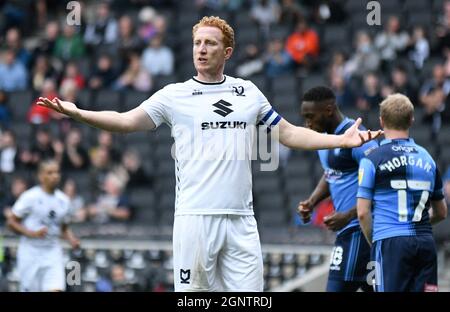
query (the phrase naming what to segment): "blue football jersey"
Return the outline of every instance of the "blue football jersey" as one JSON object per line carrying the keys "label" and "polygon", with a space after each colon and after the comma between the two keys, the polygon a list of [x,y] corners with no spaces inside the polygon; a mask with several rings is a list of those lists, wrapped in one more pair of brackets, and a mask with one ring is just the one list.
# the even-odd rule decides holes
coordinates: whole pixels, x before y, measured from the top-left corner
{"label": "blue football jersey", "polygon": [[[369,152],[369,151],[378,147],[377,141],[370,141],[357,148],[340,149],[342,148],[322,150],[318,151],[319,156],[329,188],[334,207],[337,212],[345,212],[356,206],[356,196],[358,188],[358,173],[359,163]],[[355,123],[354,119],[345,118],[338,126],[335,131],[337,135],[342,134]],[[354,218],[349,224],[338,232],[338,234],[347,229],[354,226],[359,226],[358,219]],[[366,130],[361,125],[360,130]]]}
{"label": "blue football jersey", "polygon": [[425,149],[418,145],[411,139],[382,140],[379,148],[371,152],[360,164],[358,197],[372,200],[373,232],[373,241],[399,236],[432,235],[428,211],[431,201],[444,199],[442,182],[439,172],[433,159]]}

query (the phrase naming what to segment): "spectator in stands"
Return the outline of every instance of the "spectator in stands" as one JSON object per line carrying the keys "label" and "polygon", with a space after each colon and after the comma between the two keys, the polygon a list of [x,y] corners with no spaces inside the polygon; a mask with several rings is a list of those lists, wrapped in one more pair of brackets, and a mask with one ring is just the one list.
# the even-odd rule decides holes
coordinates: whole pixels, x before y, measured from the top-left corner
{"label": "spectator in stands", "polygon": [[113,44],[117,41],[118,35],[118,27],[117,20],[113,16],[110,10],[109,3],[106,1],[101,1],[97,3],[95,19],[92,23],[88,23],[84,35],[84,41],[87,46],[92,52],[96,52],[96,49],[108,46]]}
{"label": "spectator in stands", "polygon": [[51,56],[52,55],[55,48],[56,42],[58,38],[60,29],[58,22],[54,21],[49,21],[46,26],[45,28],[45,32],[44,37],[39,40],[39,43],[36,48],[34,52],[34,56],[35,55],[43,54],[47,56]]}
{"label": "spectator in stands", "polygon": [[413,31],[413,35],[408,45],[412,48],[409,52],[409,58],[414,64],[417,70],[422,69],[425,61],[429,56],[430,52],[430,48],[428,40],[425,35],[425,29],[421,26],[415,26]]}
{"label": "spectator in stands", "polygon": [[0,219],[2,218],[7,219],[11,213],[11,210],[14,204],[21,194],[28,189],[28,181],[24,178],[20,176],[16,176],[12,178],[10,187],[10,191],[6,195],[2,201],[0,207],[1,208]]}
{"label": "spectator in stands", "polygon": [[0,64],[0,89],[7,92],[20,91],[24,90],[27,86],[28,75],[25,66],[21,62],[17,60],[16,55],[14,51],[9,49],[3,53],[2,57],[2,61]]}
{"label": "spectator in stands", "polygon": [[0,174],[13,174],[19,161],[19,148],[18,150],[15,134],[11,130],[7,130],[0,133]]}
{"label": "spectator in stands", "polygon": [[339,51],[337,51],[333,53],[331,64],[330,62],[328,72],[328,77],[331,81],[331,78],[335,76],[335,75],[343,77],[345,79],[349,77],[345,77],[345,68],[346,58],[343,52]]}
{"label": "spectator in stands", "polygon": [[99,146],[94,150],[96,151],[90,154],[90,161],[91,165],[89,168],[89,174],[91,183],[89,188],[90,192],[89,196],[91,200],[92,200],[98,197],[102,190],[102,186],[104,183],[106,175],[110,171],[113,166],[109,152],[107,148],[103,146]]}
{"label": "spectator in stands", "polygon": [[368,111],[374,109],[376,109],[383,99],[381,94],[379,80],[377,75],[373,73],[370,73],[364,77],[364,81],[362,93],[360,95],[357,101],[357,106],[359,110],[364,111]]}
{"label": "spectator in stands", "polygon": [[143,51],[142,58],[142,64],[147,71],[153,76],[160,75],[169,75],[173,74],[174,62],[174,58],[172,50],[168,47],[163,45],[162,42],[163,39],[161,35],[155,35],[150,41],[149,46]]}
{"label": "spectator in stands", "polygon": [[119,28],[118,39],[116,41],[114,49],[118,54],[120,58],[120,68],[123,69],[126,67],[128,55],[133,52],[141,51],[143,45],[142,42],[136,33],[134,27],[132,18],[128,15],[123,15],[119,20]]}
{"label": "spectator in stands", "polygon": [[85,84],[85,80],[82,74],[79,72],[78,67],[75,62],[71,61],[66,64],[66,65],[63,77],[62,77],[60,85],[60,88],[64,88],[64,84],[68,82],[69,81],[73,81],[78,89],[80,90],[84,88]]}
{"label": "spectator in stands", "polygon": [[152,181],[151,177],[147,173],[142,165],[142,161],[140,155],[136,150],[129,149],[125,151],[122,157],[122,161],[121,165],[126,171],[128,177],[127,182],[127,186],[126,184],[127,189],[132,189],[136,187],[140,187],[142,186],[149,185]]}
{"label": "spectator in stands", "polygon": [[41,92],[43,88],[44,82],[46,79],[50,79],[56,77],[56,72],[49,62],[49,57],[43,54],[39,54],[36,58],[34,64],[31,75],[31,86],[33,90]]}
{"label": "spectator in stands", "polygon": [[60,162],[63,172],[69,171],[80,170],[86,170],[89,166],[89,156],[87,152],[81,144],[82,140],[82,134],[79,128],[72,128],[68,133],[65,138],[64,150],[61,156]]}
{"label": "spectator in stands", "polygon": [[446,172],[443,177],[444,187],[444,194],[446,199],[447,205],[450,204],[450,166],[449,166]]}
{"label": "spectator in stands", "polygon": [[116,74],[113,68],[112,64],[112,60],[110,56],[105,53],[98,58],[96,66],[93,71],[91,76],[89,80],[89,87],[94,90],[104,88],[109,88],[112,84],[116,78]]}
{"label": "spectator in stands", "polygon": [[336,102],[339,108],[344,108],[346,107],[351,108],[355,107],[355,96],[353,92],[347,83],[342,76],[338,75],[334,75],[331,79],[331,86],[335,94],[336,98]]}
{"label": "spectator in stands", "polygon": [[114,142],[114,138],[111,132],[103,130],[99,130],[97,138],[97,146],[93,147],[90,152],[91,154],[95,153],[98,148],[105,148],[111,159],[114,163],[118,163],[121,161],[122,155],[122,154],[119,149],[116,148]]}
{"label": "spectator in stands", "polygon": [[313,29],[309,28],[306,20],[303,18],[297,23],[296,27],[295,32],[288,37],[286,44],[286,49],[294,61],[297,65],[306,66],[310,66],[319,55],[319,38],[317,34]]}
{"label": "spectator in stands", "polygon": [[85,46],[82,39],[78,33],[77,34],[75,26],[64,24],[63,29],[63,34],[59,36],[57,40],[53,51],[53,55],[58,58],[65,62],[67,61],[79,59],[85,56]]}
{"label": "spectator in stands", "polygon": [[151,90],[152,86],[152,78],[150,74],[146,69],[141,66],[141,59],[137,53],[131,53],[129,56],[129,61],[128,66],[125,71],[121,74],[117,80],[114,85],[114,89],[119,90],[134,90],[143,92],[147,92]]}
{"label": "spectator in stands", "polygon": [[438,18],[438,24],[435,30],[435,34],[438,40],[438,50],[439,50],[446,54],[450,48],[450,1],[447,0],[443,2],[442,12],[444,13]]}
{"label": "spectator in stands", "polygon": [[[45,124],[49,122],[52,117],[57,119],[60,114],[56,114],[51,110],[36,104],[37,102],[37,98],[32,104],[28,112],[28,120],[31,124],[36,125]],[[46,79],[43,84],[41,96],[47,96],[54,99],[57,95],[56,86],[56,82],[52,79]],[[26,103],[18,103],[18,105],[26,105]]]}
{"label": "spectator in stands", "polygon": [[284,44],[281,38],[273,38],[268,44],[268,51],[266,55],[265,73],[268,77],[273,78],[288,73],[292,71],[294,67],[292,60],[288,52],[284,48]]}
{"label": "spectator in stands", "polygon": [[33,167],[36,168],[39,162],[46,159],[52,159],[59,154],[62,153],[63,147],[61,142],[53,138],[51,134],[49,129],[45,127],[39,127],[36,132],[35,142],[32,146],[31,151],[31,160],[30,162]]}
{"label": "spectator in stands", "polygon": [[297,1],[291,0],[282,0],[281,3],[279,18],[278,23],[287,27],[290,29],[294,27],[299,22],[302,17],[302,13],[303,9],[300,6]]}
{"label": "spectator in stands", "polygon": [[155,21],[157,14],[157,12],[152,7],[146,6],[148,7],[144,7],[140,10],[138,18],[141,24],[138,31],[138,34],[140,38],[144,43],[144,44],[148,44],[152,38],[156,35],[158,31],[155,26]]}
{"label": "spectator in stands", "polygon": [[351,77],[355,76],[360,78],[364,77],[368,73],[377,71],[380,64],[380,57],[374,46],[373,46],[371,38],[367,32],[363,31],[359,31],[356,35],[356,47],[355,52],[348,61],[345,66],[345,73],[346,77]]}
{"label": "spectator in stands", "polygon": [[270,31],[271,26],[277,23],[280,17],[280,7],[277,0],[255,0],[250,10],[250,17],[256,22],[260,29],[260,33],[262,34],[263,38],[268,38]]}
{"label": "spectator in stands", "polygon": [[14,51],[16,56],[16,59],[23,64],[25,68],[28,68],[30,64],[31,58],[31,53],[26,49],[23,46],[21,35],[21,34],[18,28],[12,28],[7,31],[5,40],[6,42],[6,48]]}
{"label": "spectator in stands", "polygon": [[8,129],[12,118],[10,109],[7,102],[8,102],[8,97],[6,93],[2,90],[0,88],[0,134],[2,129]]}
{"label": "spectator in stands", "polygon": [[396,59],[398,54],[405,50],[410,40],[409,35],[406,31],[402,31],[400,27],[400,21],[398,16],[393,15],[389,17],[385,30],[377,35],[374,41],[375,47],[379,50],[382,62],[389,63]]}
{"label": "spectator in stands", "polygon": [[129,292],[138,290],[133,286],[135,285],[126,279],[124,266],[120,264],[116,264],[112,266],[111,271],[110,278],[103,278],[99,280],[96,284],[96,290],[100,292]]}
{"label": "spectator in stands", "polygon": [[104,193],[98,196],[95,202],[88,207],[88,214],[90,219],[98,223],[104,223],[112,221],[126,221],[130,219],[130,207],[128,197],[123,193],[125,185],[122,183],[121,179],[114,174],[110,172],[105,178],[103,186]]}
{"label": "spectator in stands", "polygon": [[240,76],[246,78],[251,76],[262,72],[264,68],[264,62],[257,44],[255,43],[248,43],[245,47],[243,56],[239,58],[237,62],[236,73]]}
{"label": "spectator in stands", "polygon": [[436,64],[433,69],[433,78],[425,82],[420,89],[420,103],[424,106],[425,112],[424,122],[431,124],[433,133],[437,134],[441,126],[443,120],[442,118],[445,113],[449,111],[448,102],[448,96],[450,92],[450,80],[446,79],[443,64]]}
{"label": "spectator in stands", "polygon": [[63,188],[63,192],[68,196],[70,203],[69,202],[71,213],[71,223],[79,223],[84,222],[87,218],[87,211],[85,207],[85,202],[82,196],[78,194],[77,190],[77,186],[74,180],[69,178],[65,182]]}
{"label": "spectator in stands", "polygon": [[383,86],[382,91],[382,97],[385,98],[390,94],[399,93],[403,94],[410,98],[413,104],[416,105],[418,104],[417,99],[417,92],[415,87],[411,83],[408,77],[407,71],[404,66],[400,65],[395,67],[391,73],[390,80],[389,84]]}

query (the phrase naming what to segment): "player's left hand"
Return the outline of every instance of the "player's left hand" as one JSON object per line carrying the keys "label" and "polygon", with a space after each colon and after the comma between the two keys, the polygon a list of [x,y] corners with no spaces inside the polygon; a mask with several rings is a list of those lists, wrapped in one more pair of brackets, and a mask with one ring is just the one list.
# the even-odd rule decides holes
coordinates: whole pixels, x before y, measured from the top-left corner
{"label": "player's left hand", "polygon": [[323,218],[324,222],[324,223],[327,227],[330,230],[334,231],[338,231],[346,226],[349,222],[350,221],[347,215],[343,213],[335,212],[334,213]]}
{"label": "player's left hand", "polygon": [[369,130],[365,131],[362,131],[358,129],[362,121],[359,117],[354,124],[349,128],[345,132],[342,136],[342,147],[347,148],[357,147],[369,141],[377,138],[384,133],[382,130],[373,131]]}

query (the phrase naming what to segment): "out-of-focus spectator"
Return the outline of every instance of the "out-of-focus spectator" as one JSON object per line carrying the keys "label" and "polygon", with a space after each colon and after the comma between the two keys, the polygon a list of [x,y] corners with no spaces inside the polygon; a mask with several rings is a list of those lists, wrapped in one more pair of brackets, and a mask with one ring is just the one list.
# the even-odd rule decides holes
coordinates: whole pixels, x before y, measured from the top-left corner
{"label": "out-of-focus spectator", "polygon": [[450,203],[450,168],[449,166],[446,172],[443,177],[444,187],[444,193],[446,200],[448,206]]}
{"label": "out-of-focus spectator", "polygon": [[435,34],[437,38],[438,42],[438,50],[439,50],[446,54],[450,48],[450,1],[447,0],[443,2],[443,6],[442,10],[443,14],[438,18],[438,24],[435,30]]}
{"label": "out-of-focus spectator", "polygon": [[127,183],[126,187],[129,189],[133,189],[135,187],[149,185],[152,181],[151,177],[147,173],[142,165],[142,161],[140,156],[138,152],[134,150],[129,149],[123,154],[121,166],[126,170],[127,177]]}
{"label": "out-of-focus spectator", "polygon": [[248,43],[245,47],[244,51],[244,55],[237,61],[238,64],[236,68],[236,72],[238,76],[243,77],[249,77],[255,74],[261,73],[264,68],[264,62],[260,54],[260,51],[256,43]]}
{"label": "out-of-focus spectator", "polygon": [[280,15],[280,6],[276,0],[256,0],[251,8],[250,13],[250,17],[257,23],[264,38],[268,38],[270,31],[271,26],[277,23],[279,19]]}
{"label": "out-of-focus spectator", "polygon": [[0,89],[0,134],[2,129],[6,129],[9,128],[11,121],[12,116],[11,111],[7,103],[8,99],[7,95],[4,91]]}
{"label": "out-of-focus spectator", "polygon": [[15,134],[11,130],[7,130],[0,133],[0,173],[5,174],[10,174],[15,171],[19,161],[19,151],[17,145]]}
{"label": "out-of-focus spectator", "polygon": [[90,152],[91,156],[96,153],[97,149],[101,148],[105,148],[110,157],[113,162],[117,164],[121,161],[122,155],[120,151],[115,147],[114,140],[112,133],[104,130],[102,130],[98,132],[97,141],[97,146],[93,147]]}
{"label": "out-of-focus spectator", "polygon": [[78,194],[77,186],[74,180],[69,178],[65,182],[63,187],[63,191],[68,197],[70,202],[71,218],[71,222],[75,223],[79,223],[84,222],[87,218],[87,211],[85,207],[85,201],[82,196]]}
{"label": "out-of-focus spectator", "polygon": [[32,88],[36,91],[42,91],[45,79],[54,78],[56,74],[55,71],[49,62],[48,58],[45,54],[41,54],[36,57],[34,65],[32,70],[31,77],[31,82]]}
{"label": "out-of-focus spectator", "polygon": [[299,4],[294,0],[282,0],[281,3],[279,18],[279,24],[284,25],[290,28],[292,28],[298,23],[302,16],[302,11],[303,11]]}
{"label": "out-of-focus spectator", "polygon": [[172,50],[168,47],[163,45],[163,39],[161,35],[157,35],[152,38],[148,47],[144,51],[142,55],[142,64],[147,71],[153,76],[160,75],[170,75],[173,73],[174,63],[174,58]]}
{"label": "out-of-focus spectator", "polygon": [[414,105],[418,105],[417,98],[417,94],[416,87],[415,89],[409,80],[408,75],[406,70],[403,66],[399,65],[393,69],[391,73],[390,82],[388,85],[383,86],[382,91],[382,97],[386,97],[389,95],[396,93],[400,93],[405,95],[411,100]]}
{"label": "out-of-focus spectator", "polygon": [[6,42],[6,48],[14,51],[16,56],[16,59],[22,63],[27,69],[30,64],[31,58],[31,53],[26,49],[23,46],[21,34],[18,28],[12,28],[7,31],[5,40]]}
{"label": "out-of-focus spectator", "polygon": [[416,68],[420,70],[423,66],[425,61],[429,56],[430,52],[430,48],[428,40],[425,35],[425,29],[421,26],[416,26],[413,31],[413,35],[409,44],[412,47],[409,53],[409,57],[414,64],[415,64]]}
{"label": "out-of-focus spectator", "polygon": [[103,46],[110,45],[114,44],[117,40],[118,36],[118,25],[116,20],[110,10],[109,3],[105,1],[101,1],[95,5],[97,5],[96,10],[95,20],[87,25],[84,36],[84,42],[94,53],[96,48]]}
{"label": "out-of-focus spectator", "polygon": [[[30,108],[28,112],[28,121],[32,124],[36,125],[45,124],[49,122],[52,117],[57,119],[60,114],[54,113],[54,111],[48,108],[41,106],[37,104],[38,99],[35,99]],[[53,79],[46,79],[43,84],[42,91],[40,96],[49,98],[53,100],[57,95],[56,84]],[[26,103],[19,103],[19,105],[26,105]]]}
{"label": "out-of-focus spectator", "polygon": [[320,24],[336,24],[343,23],[347,17],[347,14],[343,6],[342,1],[338,0],[327,0],[325,1],[314,1],[312,11],[312,19],[315,23]]}
{"label": "out-of-focus spectator", "polygon": [[142,47],[142,42],[136,33],[134,27],[132,18],[128,15],[123,15],[119,20],[119,34],[118,39],[115,44],[114,50],[119,54],[120,60],[120,67],[121,69],[125,68],[127,61],[128,56],[133,52],[141,51]]}
{"label": "out-of-focus spectator", "polygon": [[119,177],[112,173],[109,173],[105,178],[103,188],[104,193],[100,195],[94,203],[90,205],[88,209],[89,218],[95,222],[100,223],[105,223],[111,221],[128,221],[131,215],[128,197],[123,193],[125,186]]}
{"label": "out-of-focus spectator", "polygon": [[129,57],[129,63],[128,67],[122,75],[118,79],[115,84],[115,88],[118,90],[135,90],[139,91],[146,92],[150,91],[152,87],[152,78],[150,74],[146,69],[141,66],[141,59],[137,53],[131,53]]}
{"label": "out-of-focus spectator", "polygon": [[50,21],[46,24],[44,37],[40,39],[39,43],[36,48],[34,52],[35,55],[43,54],[48,56],[52,55],[55,48],[55,45],[59,35],[60,28],[58,22],[54,21]]}
{"label": "out-of-focus spectator", "polygon": [[390,16],[383,32],[379,33],[375,38],[374,42],[375,46],[380,52],[381,59],[385,62],[390,62],[396,59],[398,54],[404,50],[407,46],[409,42],[409,34],[405,31],[400,30],[400,21],[398,16]]}
{"label": "out-of-focus spectator", "polygon": [[12,178],[9,192],[7,192],[5,197],[2,200],[0,204],[1,212],[0,219],[2,218],[7,219],[10,214],[12,213],[11,210],[14,204],[21,194],[28,189],[28,183],[26,179],[20,176],[16,176]]}
{"label": "out-of-focus spectator", "polygon": [[304,65],[308,66],[315,61],[319,54],[319,38],[316,32],[308,26],[306,20],[302,18],[297,24],[296,27],[295,32],[290,35],[287,39],[286,44],[286,49],[296,64],[300,65]]}
{"label": "out-of-focus spectator", "polygon": [[36,132],[35,142],[33,144],[31,148],[31,156],[30,165],[36,168],[39,162],[44,159],[48,159],[55,158],[57,155],[62,153],[63,149],[63,145],[60,141],[53,138],[51,134],[49,129],[45,127],[39,127]]}
{"label": "out-of-focus spectator", "polygon": [[96,66],[89,81],[89,87],[93,89],[108,88],[112,86],[112,84],[116,78],[116,74],[113,68],[112,64],[112,60],[109,55],[103,54],[98,58]]}
{"label": "out-of-focus spectator", "polygon": [[376,72],[380,64],[380,57],[374,46],[373,46],[371,38],[367,32],[361,31],[356,34],[356,51],[347,62],[345,66],[345,72],[346,77],[351,77],[355,76],[361,78],[365,75],[370,72]]}
{"label": "out-of-focus spectator", "polygon": [[10,92],[15,91],[20,91],[24,90],[27,86],[28,75],[25,66],[21,62],[16,59],[15,51],[8,49],[3,53],[2,57],[2,61],[0,64],[0,89],[4,91]]}
{"label": "out-of-focus spectator", "polygon": [[64,151],[61,156],[61,168],[63,171],[68,170],[85,170],[89,165],[89,157],[88,153],[81,144],[82,140],[82,134],[79,128],[72,128],[68,133],[65,138]]}
{"label": "out-of-focus spectator", "polygon": [[364,111],[368,111],[372,109],[376,109],[383,99],[381,93],[379,81],[378,77],[374,73],[370,73],[364,77],[364,81],[362,93],[357,101],[357,106],[359,110]]}
{"label": "out-of-focus spectator", "polygon": [[443,64],[436,64],[433,69],[433,78],[425,82],[420,91],[420,100],[425,110],[425,117],[423,121],[432,125],[432,131],[437,134],[442,124],[443,118],[449,112],[448,101],[450,90],[450,80],[446,79]]}
{"label": "out-of-focus spectator", "polygon": [[336,76],[331,77],[331,86],[336,96],[336,101],[337,105],[341,108],[348,107],[352,108],[355,107],[355,96],[346,81],[343,77],[339,75],[334,75]]}
{"label": "out-of-focus spectator", "polygon": [[141,24],[138,31],[138,34],[140,38],[144,43],[144,44],[148,44],[153,37],[158,33],[158,31],[155,26],[155,21],[157,14],[156,10],[151,7],[147,6],[148,7],[143,7],[140,11],[138,17]]}
{"label": "out-of-focus spectator", "polygon": [[96,148],[95,152],[90,154],[90,161],[91,165],[89,168],[90,184],[89,188],[90,192],[89,196],[91,201],[97,198],[101,192],[106,176],[111,169],[113,164],[108,150],[107,148],[101,146]]}
{"label": "out-of-focus spectator", "polygon": [[284,42],[279,38],[274,38],[269,42],[268,47],[268,51],[266,57],[265,72],[267,76],[272,78],[291,72],[293,69],[293,62],[288,52],[284,48]]}
{"label": "out-of-focus spectator", "polygon": [[68,82],[69,81],[71,81],[75,82],[76,87],[80,90],[84,88],[85,82],[85,80],[83,76],[79,71],[77,66],[76,63],[72,62],[68,62],[66,65],[65,71],[63,76],[61,80],[60,88],[64,88],[64,84]]}
{"label": "out-of-focus spectator", "polygon": [[129,281],[126,277],[125,272],[125,268],[120,264],[116,264],[112,266],[111,271],[110,278],[101,278],[96,284],[96,291],[101,292],[131,292],[137,290],[133,283]]}
{"label": "out-of-focus spectator", "polygon": [[328,79],[332,79],[330,78],[336,75],[340,76],[346,79],[345,74],[345,68],[346,58],[343,52],[339,51],[337,51],[333,53],[332,60],[329,66],[328,73]]}
{"label": "out-of-focus spectator", "polygon": [[59,36],[55,44],[53,55],[58,58],[65,62],[67,61],[79,59],[85,56],[85,46],[83,40],[77,32],[75,27],[64,23],[63,30],[63,34]]}

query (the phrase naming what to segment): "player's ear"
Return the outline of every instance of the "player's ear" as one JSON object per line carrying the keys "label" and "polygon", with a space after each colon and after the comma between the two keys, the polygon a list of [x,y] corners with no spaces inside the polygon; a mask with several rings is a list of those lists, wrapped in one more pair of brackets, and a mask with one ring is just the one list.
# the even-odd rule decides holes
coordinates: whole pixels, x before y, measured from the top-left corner
{"label": "player's ear", "polygon": [[380,125],[383,130],[384,128],[384,123],[382,118],[381,117],[380,115],[379,119]]}
{"label": "player's ear", "polygon": [[226,60],[230,59],[233,52],[233,48],[232,47],[228,47],[226,48],[225,48],[224,52],[225,60]]}

